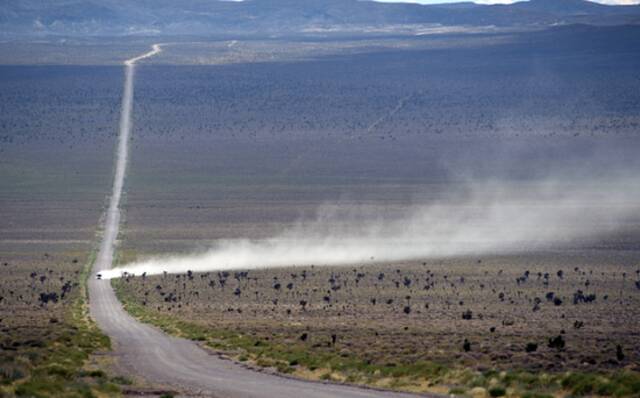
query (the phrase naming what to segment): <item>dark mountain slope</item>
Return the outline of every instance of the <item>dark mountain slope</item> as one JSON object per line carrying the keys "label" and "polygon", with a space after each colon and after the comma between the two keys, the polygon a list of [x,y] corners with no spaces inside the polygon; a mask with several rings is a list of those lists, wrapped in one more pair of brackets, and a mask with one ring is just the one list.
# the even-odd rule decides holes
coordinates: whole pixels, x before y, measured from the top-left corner
{"label": "dark mountain slope", "polygon": [[6,36],[54,34],[71,35],[184,34],[199,34],[266,32],[297,32],[309,27],[372,26],[407,24],[430,24],[479,26],[492,25],[500,26],[543,25],[581,23],[598,25],[640,23],[640,6],[607,6],[583,0],[535,0],[507,5],[478,5],[470,2],[442,5],[392,4],[353,0],[248,0],[241,2],[210,0],[185,0],[177,2],[173,0],[2,0],[0,4],[0,33]]}

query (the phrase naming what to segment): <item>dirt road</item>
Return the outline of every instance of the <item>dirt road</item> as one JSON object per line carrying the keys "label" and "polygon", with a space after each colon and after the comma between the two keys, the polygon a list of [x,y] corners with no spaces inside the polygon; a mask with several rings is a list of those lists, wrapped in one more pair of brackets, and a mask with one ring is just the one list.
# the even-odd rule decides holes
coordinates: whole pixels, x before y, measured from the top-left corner
{"label": "dirt road", "polygon": [[108,280],[97,280],[94,275],[111,268],[119,229],[120,213],[120,203],[126,172],[129,149],[128,145],[131,132],[131,113],[133,102],[135,68],[136,62],[162,52],[160,45],[154,45],[152,50],[140,56],[125,61],[125,79],[121,113],[120,128],[112,193],[105,221],[103,237],[89,286],[91,314],[99,326],[112,340],[119,364],[133,374],[143,377],[148,382],[199,395],[219,397],[257,398],[262,397],[294,398],[363,397],[407,397],[415,395],[388,392],[331,384],[300,381],[253,371],[209,353],[192,341],[171,337],[153,327],[140,323],[126,312],[118,301]]}

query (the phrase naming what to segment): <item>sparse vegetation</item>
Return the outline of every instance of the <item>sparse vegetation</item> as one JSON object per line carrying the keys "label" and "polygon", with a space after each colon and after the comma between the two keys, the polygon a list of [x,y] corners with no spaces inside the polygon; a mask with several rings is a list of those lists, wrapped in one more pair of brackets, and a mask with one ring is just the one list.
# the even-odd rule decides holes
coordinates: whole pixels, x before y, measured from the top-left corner
{"label": "sparse vegetation", "polygon": [[[2,347],[0,355],[0,392],[12,395],[30,397],[56,396],[63,397],[91,396],[103,394],[113,395],[119,393],[118,380],[111,380],[106,373],[88,362],[90,355],[99,350],[110,349],[109,339],[101,333],[88,317],[85,296],[85,282],[89,265],[80,266],[70,273],[63,272],[64,268],[50,269],[43,273],[49,277],[42,281],[33,275],[42,271],[33,271],[27,286],[17,283],[0,285],[0,291],[9,293],[11,302],[7,304],[16,311],[9,318],[3,310],[3,326],[0,336]],[[40,289],[48,289],[51,293],[60,288],[59,300],[51,301],[38,300]],[[66,255],[58,253],[46,257],[52,257],[52,262],[67,262],[77,264]],[[14,277],[25,274],[26,269],[18,268]],[[21,324],[27,318],[28,325]]]}
{"label": "sparse vegetation", "polygon": [[[615,313],[631,311],[638,298],[633,286],[627,284],[627,303],[601,303],[595,306],[571,305],[571,316],[567,316],[568,309],[540,300],[540,310],[532,312],[528,304],[546,292],[552,283],[558,296],[572,292],[575,285],[582,285],[587,274],[592,281],[592,288],[602,291],[616,291],[622,283],[618,266],[599,266],[600,274],[597,278],[587,265],[583,271],[545,282],[545,278],[507,283],[520,266],[502,267],[511,260],[507,257],[463,264],[450,262],[368,266],[338,268],[312,267],[240,272],[218,272],[138,277],[130,276],[113,282],[128,311],[142,320],[159,326],[167,332],[196,340],[239,361],[300,377],[344,381],[410,391],[439,391],[445,386],[460,392],[482,387],[491,396],[523,396],[527,393],[552,394],[565,390],[577,395],[585,395],[590,391],[632,391],[640,375],[637,370],[627,369],[634,361],[626,357],[622,362],[617,359],[617,342],[623,340],[630,344],[634,337],[618,327],[613,329]],[[575,318],[586,319],[585,327],[562,329],[564,324],[572,326]],[[613,324],[591,327],[604,313]],[[470,319],[459,316],[461,304],[474,315]],[[283,286],[292,283],[292,289],[274,289],[274,279]],[[408,302],[420,308],[407,313],[404,309]],[[236,288],[253,294],[234,295]],[[505,293],[502,300],[494,293],[497,289]],[[389,276],[380,278],[384,268]],[[401,282],[409,279],[417,283],[408,284]],[[495,328],[496,319],[504,320]],[[483,333],[492,327],[494,333]],[[428,308],[417,303],[429,303]]]}
{"label": "sparse vegetation", "polygon": [[0,119],[0,152],[3,156],[0,171],[0,219],[3,225],[0,240],[0,396],[51,397],[117,396],[119,382],[110,378],[105,359],[91,354],[109,349],[109,340],[96,328],[87,315],[84,282],[90,262],[96,227],[111,172],[111,150],[100,154],[100,142],[111,148],[112,136],[100,126],[90,134],[85,124],[94,118],[100,123],[115,120],[115,115],[94,108],[109,96],[106,92],[102,99],[91,100],[85,84],[94,77],[85,75],[76,69],[48,68],[46,73],[26,67],[7,74],[7,67],[0,75],[0,104],[4,110]]}
{"label": "sparse vegetation", "polygon": [[[562,27],[554,32],[438,36],[348,41],[315,39],[308,42],[250,41],[241,55],[223,42],[174,47],[173,60],[196,56],[209,66],[147,65],[136,81],[135,127],[126,198],[126,236],[118,254],[123,262],[161,253],[189,252],[219,239],[270,237],[301,219],[312,217],[319,205],[344,200],[390,216],[415,202],[428,203],[450,187],[458,188],[460,175],[494,176],[495,171],[523,182],[585,153],[612,153],[631,170],[636,170],[639,92],[637,40],[627,28],[609,28],[611,46],[584,39],[582,27]],[[570,251],[482,258],[462,258],[336,268],[314,267],[130,277],[114,282],[130,313],[173,334],[188,337],[243,363],[300,377],[370,385],[401,390],[537,398],[565,395],[631,396],[640,394],[637,323],[640,313],[640,273],[637,254],[637,219],[624,220],[629,230],[604,243],[572,244]],[[0,66],[1,241],[0,265],[0,392],[12,395],[112,395],[130,379],[110,378],[102,367],[86,362],[92,352],[108,348],[108,342],[86,318],[81,270],[110,181],[112,156],[120,106],[122,67],[50,66],[4,66]],[[31,48],[77,51],[77,44],[24,46],[10,41],[2,44],[3,58],[29,55]],[[46,60],[87,59],[86,42],[80,55],[38,53]],[[507,173],[496,149],[518,158]],[[589,167],[607,169],[612,160],[589,156]],[[99,57],[120,60],[113,47]],[[522,146],[531,150],[521,157]]]}

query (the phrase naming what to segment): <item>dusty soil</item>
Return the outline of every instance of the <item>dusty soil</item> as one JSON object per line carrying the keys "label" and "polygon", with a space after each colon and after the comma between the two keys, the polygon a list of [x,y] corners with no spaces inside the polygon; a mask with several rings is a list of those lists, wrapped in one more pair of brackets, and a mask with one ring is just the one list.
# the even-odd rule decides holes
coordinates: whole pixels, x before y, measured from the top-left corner
{"label": "dusty soil", "polygon": [[[142,304],[156,311],[213,328],[221,328],[287,344],[303,342],[312,352],[329,350],[352,353],[375,363],[409,363],[419,360],[431,360],[446,364],[462,364],[478,369],[524,369],[534,371],[599,370],[628,367],[637,369],[640,358],[640,337],[637,330],[638,305],[640,300],[640,268],[635,253],[552,253],[518,256],[509,256],[340,267],[310,267],[240,272],[172,275],[129,279],[124,286]],[[558,336],[566,343],[563,347],[549,343]],[[470,351],[463,349],[465,340],[470,343]],[[623,357],[615,355],[619,344]],[[334,344],[331,335],[337,336]]]}

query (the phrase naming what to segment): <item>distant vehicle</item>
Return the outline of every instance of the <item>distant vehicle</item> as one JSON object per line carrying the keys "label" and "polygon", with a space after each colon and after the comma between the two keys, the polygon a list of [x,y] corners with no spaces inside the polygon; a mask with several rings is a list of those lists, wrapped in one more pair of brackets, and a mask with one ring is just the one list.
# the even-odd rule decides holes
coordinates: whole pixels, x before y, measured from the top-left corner
{"label": "distant vehicle", "polygon": [[96,275],[96,279],[100,280],[102,279],[102,275],[99,273],[97,274]]}

